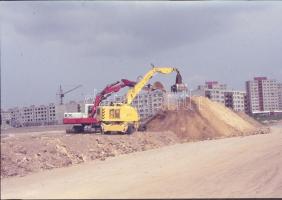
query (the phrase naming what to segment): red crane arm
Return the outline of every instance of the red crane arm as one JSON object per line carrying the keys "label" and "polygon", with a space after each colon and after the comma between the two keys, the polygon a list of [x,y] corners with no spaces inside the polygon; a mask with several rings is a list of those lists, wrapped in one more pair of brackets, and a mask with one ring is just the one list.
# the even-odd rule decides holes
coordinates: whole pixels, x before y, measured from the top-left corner
{"label": "red crane arm", "polygon": [[118,81],[105,87],[101,92],[97,95],[93,104],[94,104],[92,110],[90,114],[90,117],[94,117],[94,116],[96,113],[97,109],[101,102],[112,94],[117,92],[121,89],[127,86],[128,87],[135,87],[133,86],[137,83],[136,82],[125,79],[120,80],[122,81]]}

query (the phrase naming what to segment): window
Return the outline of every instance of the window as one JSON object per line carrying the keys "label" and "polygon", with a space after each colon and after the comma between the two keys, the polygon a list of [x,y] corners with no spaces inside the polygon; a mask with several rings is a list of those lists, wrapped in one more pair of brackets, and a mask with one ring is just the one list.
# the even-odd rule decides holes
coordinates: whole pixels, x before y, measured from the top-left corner
{"label": "window", "polygon": [[116,118],[120,118],[120,109],[110,109],[109,117],[113,119]]}

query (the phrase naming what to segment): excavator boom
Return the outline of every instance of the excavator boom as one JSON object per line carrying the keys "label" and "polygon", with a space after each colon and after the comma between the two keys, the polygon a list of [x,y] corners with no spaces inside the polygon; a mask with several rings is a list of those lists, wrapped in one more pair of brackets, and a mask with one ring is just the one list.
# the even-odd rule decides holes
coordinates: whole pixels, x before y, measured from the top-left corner
{"label": "excavator boom", "polygon": [[129,90],[126,96],[126,102],[127,104],[131,104],[134,99],[142,89],[153,76],[156,73],[168,74],[174,72],[174,71],[178,73],[179,74],[178,70],[177,68],[167,67],[153,67],[150,71],[146,73],[142,79],[136,84],[135,85],[134,87]]}
{"label": "excavator boom", "polygon": [[111,95],[112,93],[116,93],[117,92],[121,89],[125,87],[131,87],[135,86],[136,82],[125,79],[120,80],[122,81],[118,81],[105,87],[101,92],[97,95],[93,104],[94,104],[91,112],[89,117],[94,117],[94,116],[96,113],[97,109],[101,102]]}
{"label": "excavator boom", "polygon": [[120,132],[129,134],[140,128],[140,118],[137,109],[131,105],[131,104],[134,99],[147,84],[148,81],[157,73],[165,74],[169,74],[176,71],[178,75],[179,74],[176,82],[182,82],[178,69],[170,67],[153,67],[150,71],[146,73],[142,79],[137,83],[127,92],[125,102],[121,104],[115,104],[108,106],[99,106],[97,114],[97,118],[101,123],[101,130],[103,133],[112,132]]}

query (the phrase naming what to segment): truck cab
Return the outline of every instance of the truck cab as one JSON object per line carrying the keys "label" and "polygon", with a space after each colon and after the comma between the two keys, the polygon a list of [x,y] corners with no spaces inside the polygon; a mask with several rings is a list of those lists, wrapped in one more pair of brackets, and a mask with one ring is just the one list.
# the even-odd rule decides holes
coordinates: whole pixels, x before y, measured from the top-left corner
{"label": "truck cab", "polygon": [[89,125],[96,122],[96,119],[92,117],[89,117],[89,113],[90,114],[94,104],[85,104],[84,111],[82,112],[75,112],[67,113],[69,112],[64,113],[63,123],[66,124],[76,124]]}

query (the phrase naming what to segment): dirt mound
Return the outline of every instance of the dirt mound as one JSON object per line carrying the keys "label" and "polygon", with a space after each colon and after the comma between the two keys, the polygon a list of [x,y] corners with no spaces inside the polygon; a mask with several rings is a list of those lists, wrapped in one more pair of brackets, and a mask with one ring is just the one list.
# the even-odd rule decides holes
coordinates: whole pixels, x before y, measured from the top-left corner
{"label": "dirt mound", "polygon": [[200,97],[193,97],[191,100],[187,99],[185,106],[180,107],[171,109],[172,108],[165,109],[157,114],[154,119],[147,123],[147,129],[150,131],[160,131],[169,130],[175,133],[177,136],[186,141],[208,139],[233,136],[240,135],[246,135],[260,133],[262,127],[263,126],[251,119],[247,115],[241,116],[231,110],[227,108],[222,104],[215,102],[210,101],[208,98]]}
{"label": "dirt mound", "polygon": [[257,127],[263,127],[263,124],[262,124],[258,121],[253,118],[248,116],[246,113],[242,112],[237,112],[238,115],[251,124]]}

